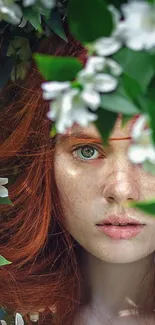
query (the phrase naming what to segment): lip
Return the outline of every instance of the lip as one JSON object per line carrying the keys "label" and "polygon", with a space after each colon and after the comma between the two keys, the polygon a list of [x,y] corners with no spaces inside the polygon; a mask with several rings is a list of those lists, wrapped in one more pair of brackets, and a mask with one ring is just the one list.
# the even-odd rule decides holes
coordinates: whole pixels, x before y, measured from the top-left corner
{"label": "lip", "polygon": [[96,225],[104,225],[109,223],[110,224],[120,223],[121,224],[127,224],[125,223],[131,224],[144,225],[144,223],[142,223],[137,219],[129,217],[117,215],[112,215],[107,218],[97,223],[99,224]]}
{"label": "lip", "polygon": [[[102,232],[107,236],[112,238],[113,239],[129,239],[136,236],[141,232],[145,225],[146,224],[142,224],[139,220],[128,217],[123,216],[125,217],[114,215],[113,216],[109,216],[107,219],[103,220],[97,224],[96,223],[97,229],[101,232]],[[118,225],[121,224],[123,225]],[[129,225],[124,225],[127,224]]]}

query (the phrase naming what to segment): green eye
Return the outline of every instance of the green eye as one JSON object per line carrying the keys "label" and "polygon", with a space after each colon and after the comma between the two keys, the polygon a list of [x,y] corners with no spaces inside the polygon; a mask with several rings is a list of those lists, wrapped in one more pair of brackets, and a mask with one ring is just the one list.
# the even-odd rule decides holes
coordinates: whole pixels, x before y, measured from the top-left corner
{"label": "green eye", "polygon": [[82,146],[74,150],[74,153],[77,155],[75,156],[81,159],[88,160],[99,158],[98,157],[99,153],[97,149],[92,146],[84,145],[86,146]]}

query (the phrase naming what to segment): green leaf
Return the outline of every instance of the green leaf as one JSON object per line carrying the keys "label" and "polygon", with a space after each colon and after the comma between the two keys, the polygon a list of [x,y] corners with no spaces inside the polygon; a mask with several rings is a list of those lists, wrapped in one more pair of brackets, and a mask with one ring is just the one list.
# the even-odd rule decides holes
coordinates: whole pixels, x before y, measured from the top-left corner
{"label": "green leaf", "polygon": [[39,70],[45,79],[51,81],[69,81],[73,80],[76,76],[76,75],[83,67],[82,63],[77,59],[72,57],[59,57],[47,55],[42,55],[37,53],[33,56],[35,60]]}
{"label": "green leaf", "polygon": [[133,201],[127,205],[130,207],[134,207],[139,209],[145,212],[146,213],[153,215],[155,215],[155,199],[152,199],[148,201],[139,201],[135,202]]}
{"label": "green leaf", "polygon": [[11,200],[10,201],[9,197],[0,197],[0,204],[7,205],[12,205],[13,207],[13,204]]}
{"label": "green leaf", "polygon": [[148,107],[148,112],[150,124],[150,126],[152,130],[152,139],[155,145],[155,106],[154,102],[150,101]]}
{"label": "green leaf", "polygon": [[155,2],[155,0],[146,0],[149,2],[147,3],[154,4]]}
{"label": "green leaf", "polygon": [[113,56],[116,61],[122,66],[125,73],[139,83],[140,86],[143,92],[145,92],[148,86],[148,85],[152,78],[154,74],[154,69],[152,63],[152,59],[150,54],[144,51],[134,51],[127,48],[123,48]]}
{"label": "green leaf", "polygon": [[144,113],[148,112],[148,107],[150,99],[149,98],[147,94],[147,96],[145,95],[141,95],[137,96],[138,107],[139,106],[141,111]]}
{"label": "green leaf", "polygon": [[113,27],[112,15],[108,10],[104,1],[105,0],[70,0],[68,6],[68,21],[71,32],[75,37],[78,40],[82,42],[91,42],[101,37],[110,35],[112,31]]}
{"label": "green leaf", "polygon": [[42,32],[41,21],[41,16],[39,12],[32,7],[30,8],[24,8],[24,10],[23,15],[24,13],[24,18],[28,20],[37,31]]}
{"label": "green leaf", "polygon": [[[150,97],[154,102],[155,100],[155,75],[154,75],[150,83],[149,82],[148,93],[148,97]],[[155,67],[154,65],[154,69],[155,71]]]}
{"label": "green leaf", "polygon": [[113,93],[101,95],[101,106],[107,110],[117,113],[122,113],[125,115],[131,116],[139,113],[139,109],[138,108],[129,98],[124,96],[118,92],[114,92],[116,93]]}
{"label": "green leaf", "polygon": [[103,143],[106,144],[114,126],[117,118],[117,114],[112,112],[108,111],[107,110],[100,107],[97,111],[98,119],[94,122],[100,133],[103,140]]}
{"label": "green leaf", "polygon": [[7,264],[12,264],[12,262],[7,260],[2,256],[0,254],[0,266],[9,265]]}
{"label": "green leaf", "polygon": [[136,80],[126,73],[124,73],[123,76],[124,87],[126,92],[128,96],[132,98],[134,101],[137,97],[137,96],[141,94],[142,93],[142,89],[140,84]]}
{"label": "green leaf", "polygon": [[51,30],[61,38],[65,41],[67,42],[68,41],[64,29],[62,22],[62,20],[59,12],[57,8],[56,7],[51,10],[51,12],[50,16],[47,20],[47,18],[44,18],[46,23]]}
{"label": "green leaf", "polygon": [[126,115],[122,114],[121,119],[121,125],[123,129],[131,118],[131,116]]}
{"label": "green leaf", "polygon": [[47,18],[49,18],[51,10],[50,8],[46,8],[41,5],[41,3],[37,2],[32,6],[34,7],[30,7],[34,9],[33,10],[38,12],[42,15]]}
{"label": "green leaf", "polygon": [[54,122],[53,121],[52,126],[50,133],[50,137],[54,138],[57,133],[57,130]]}

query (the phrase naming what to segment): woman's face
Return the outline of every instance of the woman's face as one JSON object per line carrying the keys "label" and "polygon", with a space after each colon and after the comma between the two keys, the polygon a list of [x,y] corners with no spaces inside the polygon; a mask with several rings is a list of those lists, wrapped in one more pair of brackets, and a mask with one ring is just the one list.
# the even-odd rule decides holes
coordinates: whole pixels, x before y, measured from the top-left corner
{"label": "woman's face", "polygon": [[[102,143],[97,129],[94,124],[86,128],[77,125],[71,128],[68,136],[58,135],[55,156],[55,172],[56,182],[60,196],[61,203],[64,211],[65,221],[65,225],[68,231],[81,246],[88,252],[101,260],[114,263],[127,263],[141,259],[152,253],[155,249],[155,218],[135,209],[126,207],[123,202],[130,200],[143,200],[155,197],[155,177],[143,171],[141,167],[132,164],[128,159],[127,152],[130,141],[130,131],[134,121],[129,121],[127,125],[123,130],[121,127],[121,120],[118,120],[112,133],[108,147],[104,147]],[[97,224],[111,216],[120,217],[130,217],[138,220],[145,225],[142,229],[139,234],[131,238],[113,238],[101,231]],[[77,135],[82,132],[87,138],[83,138]]]}

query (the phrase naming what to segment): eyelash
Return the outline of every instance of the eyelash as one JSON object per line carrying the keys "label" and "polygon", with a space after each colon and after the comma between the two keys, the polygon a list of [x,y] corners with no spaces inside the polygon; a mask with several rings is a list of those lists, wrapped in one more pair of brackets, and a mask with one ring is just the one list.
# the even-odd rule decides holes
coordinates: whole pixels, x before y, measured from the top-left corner
{"label": "eyelash", "polygon": [[[86,144],[88,145],[84,145],[74,146],[72,152],[72,153],[75,159],[77,159],[83,162],[86,162],[101,158],[105,158],[105,154],[104,154],[102,149],[97,147],[98,146],[94,146],[90,144]],[[84,159],[80,158],[75,155],[75,152],[77,152],[77,150],[81,149],[85,149],[83,148],[92,148],[98,151],[99,152],[101,152],[102,150],[101,156],[94,159],[89,158],[87,159],[88,158]]]}

